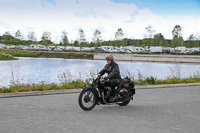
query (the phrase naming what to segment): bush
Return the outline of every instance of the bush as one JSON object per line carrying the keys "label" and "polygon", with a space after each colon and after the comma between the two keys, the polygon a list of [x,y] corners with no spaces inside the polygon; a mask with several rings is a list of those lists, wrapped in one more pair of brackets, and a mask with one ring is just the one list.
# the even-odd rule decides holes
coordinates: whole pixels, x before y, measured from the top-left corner
{"label": "bush", "polygon": [[47,85],[47,90],[57,90],[62,89],[62,87],[54,83],[53,83],[49,85]]}
{"label": "bush", "polygon": [[151,77],[147,77],[145,80],[145,82],[147,82],[149,84],[153,84],[153,86],[156,82],[156,77],[155,79],[152,75]]}
{"label": "bush", "polygon": [[157,79],[156,84],[164,84],[164,81],[162,80],[158,80]]}

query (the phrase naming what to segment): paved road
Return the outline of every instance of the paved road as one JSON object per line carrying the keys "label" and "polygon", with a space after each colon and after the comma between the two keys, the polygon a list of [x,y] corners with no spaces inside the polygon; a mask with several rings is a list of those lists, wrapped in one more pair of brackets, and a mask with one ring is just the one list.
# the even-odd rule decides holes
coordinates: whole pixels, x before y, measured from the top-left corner
{"label": "paved road", "polygon": [[80,109],[77,101],[78,93],[72,94],[49,95],[24,97],[6,98],[0,98],[0,133],[111,133],[109,132],[118,133],[189,133],[200,133],[200,87],[196,86],[197,87],[183,87],[171,88],[149,89],[137,90],[134,101],[124,108],[117,105],[96,106],[93,111],[87,112]]}

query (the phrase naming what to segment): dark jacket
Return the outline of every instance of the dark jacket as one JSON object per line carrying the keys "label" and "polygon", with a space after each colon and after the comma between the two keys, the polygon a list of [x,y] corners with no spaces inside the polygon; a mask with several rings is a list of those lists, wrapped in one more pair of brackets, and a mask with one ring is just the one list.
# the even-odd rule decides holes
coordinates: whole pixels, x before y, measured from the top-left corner
{"label": "dark jacket", "polygon": [[103,71],[102,69],[99,73],[101,76],[105,74],[106,72],[108,74],[107,78],[110,79],[121,79],[121,77],[119,67],[117,63],[112,60],[111,64],[106,64],[104,68],[103,67]]}

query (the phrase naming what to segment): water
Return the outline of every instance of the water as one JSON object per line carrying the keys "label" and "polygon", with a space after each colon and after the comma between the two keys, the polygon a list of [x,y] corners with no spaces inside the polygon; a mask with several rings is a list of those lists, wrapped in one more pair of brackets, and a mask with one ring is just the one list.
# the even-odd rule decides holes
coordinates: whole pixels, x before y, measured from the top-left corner
{"label": "water", "polygon": [[[18,56],[19,60],[9,61],[0,61],[0,87],[6,86],[10,85],[12,81],[16,83],[33,84],[41,83],[41,81],[45,81],[45,84],[52,83],[52,82],[57,83],[61,83],[58,77],[67,72],[71,74],[72,79],[77,79],[81,78],[83,80],[90,78],[90,71],[97,73],[103,68],[107,61],[101,60],[94,60],[72,59],[50,58],[37,58],[19,57]],[[138,72],[144,77],[153,76],[159,79],[164,79],[169,78],[173,76],[180,76],[181,78],[185,78],[191,76],[195,73],[200,71],[200,64],[177,64],[161,63],[139,62],[117,62],[120,68],[122,77],[128,76],[127,72],[136,79],[138,79]]]}

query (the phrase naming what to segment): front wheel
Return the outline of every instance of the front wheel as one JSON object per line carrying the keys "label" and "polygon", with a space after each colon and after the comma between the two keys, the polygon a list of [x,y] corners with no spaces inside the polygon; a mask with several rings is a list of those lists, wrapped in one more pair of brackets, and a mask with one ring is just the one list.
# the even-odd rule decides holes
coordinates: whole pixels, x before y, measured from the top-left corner
{"label": "front wheel", "polygon": [[96,105],[97,102],[95,96],[94,91],[93,91],[90,89],[84,89],[86,90],[82,90],[79,96],[79,100],[78,98],[79,105],[83,110],[88,111],[92,110]]}

